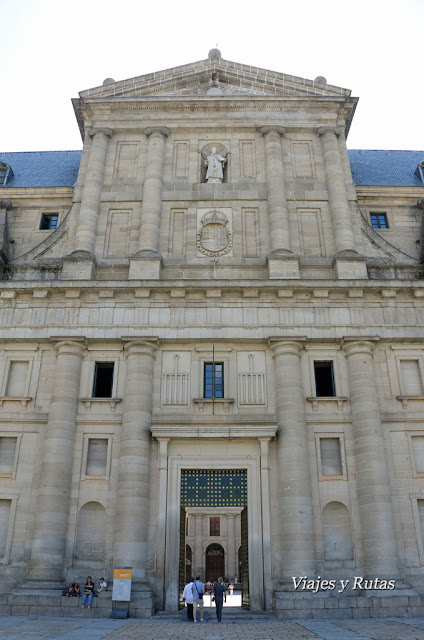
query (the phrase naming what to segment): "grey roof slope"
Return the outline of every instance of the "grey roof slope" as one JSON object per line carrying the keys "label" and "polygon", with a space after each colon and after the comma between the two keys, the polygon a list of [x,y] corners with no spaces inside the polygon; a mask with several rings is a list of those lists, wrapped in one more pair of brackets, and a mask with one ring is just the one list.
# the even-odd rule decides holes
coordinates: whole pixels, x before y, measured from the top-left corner
{"label": "grey roof slope", "polygon": [[11,168],[13,172],[13,176],[7,180],[6,187],[18,188],[19,187],[61,187],[72,186],[76,183],[81,156],[81,151],[42,151],[40,152],[20,152],[0,153],[0,161],[7,163]]}
{"label": "grey roof slope", "polygon": [[[43,151],[39,152],[20,152],[0,153],[0,160],[10,165],[14,174],[8,181],[6,187],[49,187],[74,186],[77,177],[81,156],[81,151]],[[417,164],[424,161],[424,151],[353,150],[348,150],[354,182],[358,185],[406,186],[422,187],[423,183],[415,173]]]}
{"label": "grey roof slope", "polygon": [[424,161],[424,151],[394,150],[348,150],[352,173],[355,184],[360,185],[395,186],[412,186],[423,187],[423,184],[418,176],[414,174],[418,164]]}

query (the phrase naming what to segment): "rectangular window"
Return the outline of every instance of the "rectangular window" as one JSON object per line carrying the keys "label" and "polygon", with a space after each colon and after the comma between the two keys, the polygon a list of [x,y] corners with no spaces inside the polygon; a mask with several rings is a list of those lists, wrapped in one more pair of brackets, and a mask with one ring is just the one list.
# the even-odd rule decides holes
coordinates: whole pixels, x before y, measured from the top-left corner
{"label": "rectangular window", "polygon": [[4,168],[0,168],[0,186],[4,186],[6,184],[6,180],[8,169]]}
{"label": "rectangular window", "polygon": [[208,362],[204,364],[204,391],[203,398],[224,398],[224,363],[216,363]]}
{"label": "rectangular window", "polygon": [[323,476],[336,475],[343,475],[343,471],[341,455],[340,440],[338,437],[333,438],[319,438],[321,465],[321,472]]}
{"label": "rectangular window", "polygon": [[220,536],[220,517],[210,517],[210,536]]}
{"label": "rectangular window", "polygon": [[315,384],[316,388],[316,397],[334,397],[336,396],[334,380],[333,366],[333,362],[329,361],[314,361]]}
{"label": "rectangular window", "polygon": [[58,214],[43,214],[42,217],[40,225],[40,230],[55,230],[57,227],[58,218]]}
{"label": "rectangular window", "polygon": [[379,229],[386,229],[388,228],[388,224],[387,217],[386,213],[370,213],[372,228]]}
{"label": "rectangular window", "polygon": [[108,443],[108,439],[104,438],[89,438],[88,443],[87,455],[86,472],[86,476],[106,476],[107,466]]}
{"label": "rectangular window", "polygon": [[112,398],[114,362],[96,362],[94,375],[93,394],[93,398]]}

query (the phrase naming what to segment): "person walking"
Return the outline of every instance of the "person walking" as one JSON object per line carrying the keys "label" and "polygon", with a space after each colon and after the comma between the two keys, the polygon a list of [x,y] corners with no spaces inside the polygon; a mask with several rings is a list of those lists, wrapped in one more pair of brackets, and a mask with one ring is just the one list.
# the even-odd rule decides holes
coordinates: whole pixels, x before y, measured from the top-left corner
{"label": "person walking", "polygon": [[193,579],[192,577],[186,585],[183,592],[182,597],[186,604],[187,608],[187,621],[194,621],[193,612]]}
{"label": "person walking", "polygon": [[219,624],[221,621],[223,605],[224,601],[226,602],[226,589],[223,578],[219,576],[218,583],[215,584],[213,589],[215,600],[217,620]]}
{"label": "person walking", "polygon": [[197,607],[199,606],[200,608],[201,622],[204,622],[203,616],[204,608],[203,595],[205,591],[204,585],[200,580],[200,576],[196,576],[196,580],[193,584],[192,590],[193,594],[194,621],[197,622]]}

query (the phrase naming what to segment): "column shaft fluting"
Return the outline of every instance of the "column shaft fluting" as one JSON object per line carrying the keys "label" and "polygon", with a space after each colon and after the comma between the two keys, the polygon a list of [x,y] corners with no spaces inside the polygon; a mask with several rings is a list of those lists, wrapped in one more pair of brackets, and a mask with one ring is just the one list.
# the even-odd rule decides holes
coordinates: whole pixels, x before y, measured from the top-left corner
{"label": "column shaft fluting", "polygon": [[341,129],[336,129],[329,127],[320,127],[317,134],[321,136],[329,201],[329,205],[336,253],[347,251],[356,251],[351,221],[342,160],[340,155],[337,137],[341,133]]}
{"label": "column shaft fluting", "polygon": [[157,347],[155,343],[139,341],[131,341],[125,345],[127,356],[127,377],[125,391],[120,447],[114,553],[115,566],[128,566],[133,568],[133,581],[144,582],[146,577],[147,542],[148,536],[150,452],[151,446],[152,398],[153,380],[153,366],[154,354]]}
{"label": "column shaft fluting", "polygon": [[29,575],[31,579],[58,581],[63,580],[64,560],[69,510],[76,427],[76,417],[78,408],[82,358],[86,346],[80,342],[62,341],[56,345],[57,354],[55,376],[55,383],[43,445],[43,452],[36,518]]}
{"label": "column shaft fluting", "polygon": [[307,437],[304,406],[305,402],[302,386],[300,359],[302,343],[294,341],[279,341],[271,344],[275,361],[276,411],[278,427],[278,488],[280,508],[280,516],[281,546],[280,555],[282,582],[290,582],[292,576],[315,575],[314,535],[311,490],[307,444]]}
{"label": "column shaft fluting", "polygon": [[358,499],[364,556],[364,568],[368,576],[389,576],[393,577],[397,575],[397,554],[389,480],[379,408],[372,357],[374,343],[365,341],[345,342],[344,348],[347,358],[356,469]]}
{"label": "column shaft fluting", "polygon": [[146,175],[143,187],[143,196],[141,212],[141,224],[138,249],[138,253],[142,253],[159,254],[160,223],[161,219],[162,204],[163,175],[165,144],[166,138],[169,132],[168,128],[147,129],[145,132],[148,137],[148,149]]}
{"label": "column shaft fluting", "polygon": [[267,201],[269,225],[270,245],[270,254],[277,254],[280,252],[290,252],[290,237],[288,211],[286,196],[284,167],[281,144],[281,137],[284,133],[284,129],[279,127],[262,127],[260,130],[264,137],[265,145],[265,160],[267,191]]}
{"label": "column shaft fluting", "polygon": [[79,252],[84,251],[93,256],[97,231],[97,226],[100,209],[100,204],[104,178],[107,154],[108,141],[112,134],[110,129],[89,132],[89,136],[93,137],[82,196],[80,211],[78,219],[78,227],[76,233],[74,250]]}

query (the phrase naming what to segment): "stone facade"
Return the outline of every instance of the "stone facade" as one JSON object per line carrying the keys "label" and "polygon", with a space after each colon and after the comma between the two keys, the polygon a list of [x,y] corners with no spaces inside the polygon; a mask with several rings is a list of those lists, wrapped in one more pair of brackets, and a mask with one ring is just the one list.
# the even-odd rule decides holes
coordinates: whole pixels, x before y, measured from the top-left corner
{"label": "stone facade", "polygon": [[[107,79],[102,86],[82,92],[73,102],[84,143],[76,185],[2,186],[0,215],[2,283],[0,289],[0,582],[6,607],[20,606],[33,588],[49,591],[88,574],[111,578],[113,565],[133,567],[134,616],[177,607],[179,590],[180,479],[182,470],[247,470],[248,543],[251,610],[274,610],[281,618],[325,614],[336,609],[391,615],[394,607],[422,606],[416,594],[424,585],[424,303],[421,242],[423,185],[354,185],[345,142],[357,102],[347,90],[329,85],[323,77],[311,81],[227,61],[214,49],[204,61],[120,82]],[[350,599],[294,590],[292,577],[396,579],[394,591],[354,589]],[[237,575],[237,550],[241,540],[238,510],[189,511],[191,523],[216,513],[226,523],[219,541],[229,558],[227,577]],[[223,397],[205,397],[205,362],[223,365]],[[204,158],[214,147],[226,162],[218,182],[207,182]],[[199,572],[210,537],[200,527],[188,533]],[[112,372],[109,391],[96,393],[100,370]],[[40,229],[41,217],[57,216],[57,229]],[[389,228],[374,228],[374,214],[385,215]]]}

